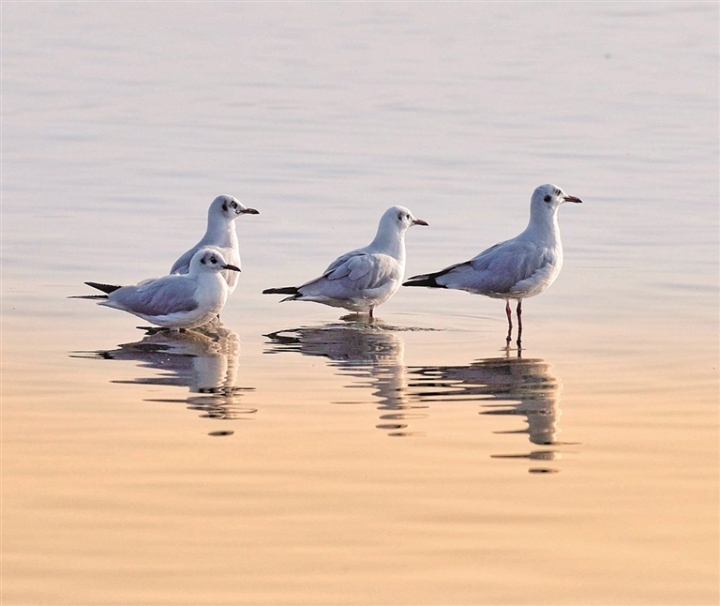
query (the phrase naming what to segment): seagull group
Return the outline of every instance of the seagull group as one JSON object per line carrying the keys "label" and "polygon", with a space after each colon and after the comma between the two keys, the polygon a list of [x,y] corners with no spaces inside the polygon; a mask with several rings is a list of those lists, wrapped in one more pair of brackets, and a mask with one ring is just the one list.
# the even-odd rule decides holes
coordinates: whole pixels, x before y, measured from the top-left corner
{"label": "seagull group", "polygon": [[[531,199],[530,220],[526,229],[516,237],[490,247],[468,261],[448,266],[440,271],[414,276],[403,283],[406,257],[405,234],[409,227],[429,224],[402,206],[391,206],[381,217],[375,237],[369,245],[347,252],[333,261],[321,275],[300,285],[265,289],[262,294],[287,294],[282,300],[311,301],[373,317],[375,308],[390,299],[401,285],[463,290],[472,293],[505,300],[508,328],[506,343],[509,348],[513,328],[510,301],[517,301],[518,328],[517,345],[521,346],[522,322],[522,300],[540,294],[556,279],[562,267],[563,255],[557,216],[558,207],[566,202],[580,203],[580,199],[550,183],[535,189]],[[260,214],[231,196],[221,194],[210,204],[206,232],[197,244],[182,254],[172,266],[168,275],[131,286],[119,286],[94,282],[85,283],[102,292],[100,304],[131,313],[163,328],[188,329],[199,327],[215,319],[236,287],[241,266],[234,221],[243,214]]]}

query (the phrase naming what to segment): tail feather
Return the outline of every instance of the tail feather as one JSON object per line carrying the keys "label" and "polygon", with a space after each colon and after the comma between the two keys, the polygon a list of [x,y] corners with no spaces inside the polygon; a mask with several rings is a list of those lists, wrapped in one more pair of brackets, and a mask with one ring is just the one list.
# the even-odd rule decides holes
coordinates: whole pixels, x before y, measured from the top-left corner
{"label": "tail feather", "polygon": [[436,278],[444,274],[444,272],[437,272],[437,273],[417,275],[410,278],[402,284],[405,286],[417,286],[435,288],[448,288],[441,284],[437,283]]}
{"label": "tail feather", "polygon": [[267,289],[262,291],[262,294],[277,294],[298,295],[299,291],[298,287],[281,287],[279,288],[273,288]]}
{"label": "tail feather", "polygon": [[94,300],[108,300],[108,295],[104,294],[93,294],[91,295],[71,295],[67,298],[83,299]]}
{"label": "tail feather", "polygon": [[85,282],[85,284],[97,289],[107,294],[109,294],[119,289],[122,286],[114,285],[110,285],[101,283],[91,282]]}

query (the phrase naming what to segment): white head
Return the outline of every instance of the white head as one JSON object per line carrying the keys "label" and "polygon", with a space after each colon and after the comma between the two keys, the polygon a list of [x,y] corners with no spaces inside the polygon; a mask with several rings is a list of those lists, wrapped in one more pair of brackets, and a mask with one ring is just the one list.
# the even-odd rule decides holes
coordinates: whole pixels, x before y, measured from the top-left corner
{"label": "white head", "polygon": [[580,203],[582,202],[579,198],[567,194],[560,188],[552,184],[546,184],[538,187],[534,190],[531,200],[531,214],[534,216],[553,216],[560,205],[566,202]]}
{"label": "white head", "polygon": [[427,222],[421,219],[416,219],[412,214],[410,210],[401,206],[393,206],[384,213],[380,221],[380,229],[391,227],[398,232],[403,232],[413,225],[421,225],[428,226]]}
{"label": "white head", "polygon": [[259,212],[253,208],[246,207],[235,198],[227,195],[220,195],[211,204],[209,210],[209,218],[221,217],[226,221],[232,221],[242,214],[259,214]]}
{"label": "white head", "polygon": [[224,270],[228,270],[240,272],[241,270],[236,266],[227,263],[222,254],[218,249],[211,247],[204,247],[197,251],[190,262],[190,274],[197,274],[203,272],[218,273]]}

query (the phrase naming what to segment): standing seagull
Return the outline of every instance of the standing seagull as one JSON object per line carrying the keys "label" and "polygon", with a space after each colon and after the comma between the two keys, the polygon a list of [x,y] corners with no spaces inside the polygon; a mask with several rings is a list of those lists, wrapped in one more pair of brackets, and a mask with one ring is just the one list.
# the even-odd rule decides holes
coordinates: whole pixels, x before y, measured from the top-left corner
{"label": "standing seagull", "polygon": [[[260,214],[257,210],[245,206],[232,196],[220,195],[209,206],[207,228],[204,236],[196,245],[179,257],[170,270],[170,274],[188,274],[191,260],[197,251],[204,247],[211,246],[219,249],[227,262],[239,268],[241,264],[238,240],[234,224],[234,220],[243,214]],[[232,270],[222,272],[229,287],[229,294],[235,290],[238,278],[238,273]]]}
{"label": "standing seagull", "polygon": [[322,275],[297,287],[272,288],[263,291],[263,294],[284,294],[291,295],[281,300],[312,301],[335,307],[340,307],[359,313],[367,313],[372,319],[374,308],[388,300],[398,289],[403,278],[405,266],[405,231],[412,225],[428,225],[424,220],[416,219],[408,209],[400,206],[393,206],[386,211],[381,218],[375,238],[368,246],[344,254],[331,263]]}
{"label": "standing seagull", "polygon": [[107,298],[99,304],[131,313],[161,327],[177,329],[198,327],[214,319],[221,312],[229,293],[229,288],[221,272],[226,271],[240,272],[240,268],[227,263],[219,250],[211,247],[205,247],[196,252],[190,263],[189,274],[173,274],[157,279],[146,280],[135,286],[118,286],[89,282],[85,283],[107,294]]}
{"label": "standing seagull", "polygon": [[522,324],[522,300],[542,293],[558,277],[563,261],[563,251],[557,219],[557,211],[560,205],[566,202],[580,203],[581,199],[567,194],[551,183],[535,188],[531,200],[530,220],[526,229],[516,237],[488,248],[469,261],[448,267],[438,272],[415,276],[406,281],[403,286],[422,286],[463,290],[473,293],[506,300],[506,313],[509,327],[506,342],[509,348],[512,332],[512,316],[510,300],[517,300],[518,335],[516,344],[521,348]]}

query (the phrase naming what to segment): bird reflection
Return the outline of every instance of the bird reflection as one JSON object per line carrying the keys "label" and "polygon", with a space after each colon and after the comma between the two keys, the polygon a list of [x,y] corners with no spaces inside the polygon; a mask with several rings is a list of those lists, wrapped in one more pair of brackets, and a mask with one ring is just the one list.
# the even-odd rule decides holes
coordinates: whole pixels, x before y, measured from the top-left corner
{"label": "bird reflection", "polygon": [[[524,359],[519,352],[517,357],[511,357],[509,351],[505,357],[482,359],[465,366],[436,366],[411,369],[412,379],[409,386],[412,397],[424,403],[455,401],[480,401],[483,408],[481,415],[515,415],[524,417],[528,427],[512,431],[496,432],[502,434],[527,434],[532,445],[551,448],[534,449],[525,453],[491,455],[495,458],[522,458],[545,461],[559,459],[558,447],[564,443],[558,441],[559,427],[561,382],[552,374],[550,365],[541,359]],[[531,468],[530,472],[551,473],[557,470],[546,468]]]}
{"label": "bird reflection", "polygon": [[[257,410],[239,405],[241,394],[255,388],[238,386],[240,343],[238,335],[217,322],[192,330],[175,331],[163,329],[150,329],[141,341],[119,345],[117,349],[86,352],[81,356],[99,359],[139,361],[139,366],[159,371],[157,376],[139,378],[132,380],[119,380],[114,383],[188,387],[192,395],[183,399],[147,399],[151,402],[185,403],[189,409],[200,411],[201,417],[226,420],[246,418]],[[209,433],[214,436],[233,434],[232,430],[220,430]]]}
{"label": "bird reflection", "polygon": [[[425,435],[408,429],[410,421],[428,417],[420,410],[428,407],[423,404],[411,404],[408,399],[406,369],[404,362],[404,342],[394,329],[377,320],[363,322],[358,320],[330,324],[319,327],[305,327],[280,331],[265,335],[272,340],[268,353],[295,352],[310,356],[319,356],[329,359],[331,366],[340,369],[339,374],[351,377],[356,380],[353,386],[371,385],[372,395],[379,400],[380,421],[375,427],[387,432],[389,436],[403,437]],[[358,403],[354,401],[342,403]]]}

